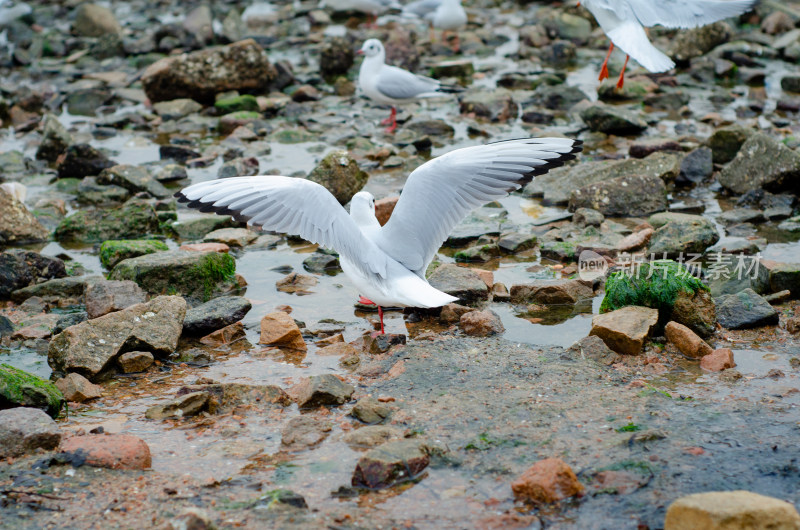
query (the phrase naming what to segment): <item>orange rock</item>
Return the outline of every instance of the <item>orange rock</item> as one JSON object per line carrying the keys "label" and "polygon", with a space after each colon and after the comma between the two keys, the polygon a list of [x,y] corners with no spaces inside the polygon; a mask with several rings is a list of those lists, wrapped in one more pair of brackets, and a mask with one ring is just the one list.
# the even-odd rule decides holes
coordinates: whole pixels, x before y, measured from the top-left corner
{"label": "orange rock", "polygon": [[333,355],[340,356],[357,355],[358,351],[355,347],[348,343],[342,342],[337,342],[319,349],[316,353],[318,355]]}
{"label": "orange rock", "polygon": [[732,368],[736,366],[732,350],[728,348],[720,348],[715,350],[711,353],[703,357],[700,362],[700,366],[705,370],[715,372],[721,371],[728,368]]}
{"label": "orange rock", "polygon": [[322,348],[329,346],[336,343],[344,342],[343,334],[339,333],[334,335],[318,340],[314,343],[318,346]]}
{"label": "orange rock", "polygon": [[85,465],[115,469],[141,470],[151,468],[151,456],[149,448],[143,440],[135,436],[124,434],[89,434],[82,436],[74,436],[62,441],[60,448],[61,453],[73,453],[85,459]]}
{"label": "orange rock", "polygon": [[264,316],[261,321],[261,332],[260,343],[298,350],[306,351],[307,347],[304,341],[300,330],[296,323],[287,313],[281,312],[273,312]]}
{"label": "orange rock", "polygon": [[473,270],[477,273],[480,278],[486,285],[490,289],[494,286],[494,279],[493,272],[488,270],[473,268]]}
{"label": "orange rock", "polygon": [[459,325],[466,335],[477,336],[483,337],[491,335],[503,333],[505,329],[498,315],[493,312],[488,310],[482,311],[471,311],[462,315],[459,321]]}
{"label": "orange rock", "polygon": [[648,243],[654,232],[653,228],[648,227],[627,236],[618,242],[616,246],[617,249],[623,252],[629,252],[640,248],[644,246]]}
{"label": "orange rock", "polygon": [[568,464],[559,458],[548,458],[537,462],[527,470],[510,486],[516,498],[537,503],[552,503],[576,495],[582,495],[584,488]]}
{"label": "orange rock", "polygon": [[672,343],[685,355],[692,358],[701,358],[712,353],[713,349],[688,327],[673,321],[669,321],[665,327],[665,334],[668,340]]}
{"label": "orange rock", "polygon": [[242,322],[236,322],[203,337],[198,341],[209,346],[219,346],[231,343],[245,337],[245,331]]}
{"label": "orange rock", "polygon": [[458,322],[463,314],[474,311],[474,308],[454,303],[450,303],[443,307],[440,313],[439,320],[445,323],[451,323]]}
{"label": "orange rock", "polygon": [[203,252],[216,252],[225,253],[229,252],[230,248],[227,244],[222,243],[210,242],[205,243],[185,244],[179,247],[180,250]]}
{"label": "orange rock", "polygon": [[391,197],[375,200],[375,214],[381,226],[385,225],[388,221],[392,213],[399,198],[399,196]]}

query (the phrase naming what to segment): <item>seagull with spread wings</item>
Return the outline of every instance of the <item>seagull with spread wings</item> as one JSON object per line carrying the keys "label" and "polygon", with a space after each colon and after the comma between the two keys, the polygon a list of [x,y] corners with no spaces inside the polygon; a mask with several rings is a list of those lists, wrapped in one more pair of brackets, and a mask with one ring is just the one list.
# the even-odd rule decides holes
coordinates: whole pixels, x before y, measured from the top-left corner
{"label": "seagull with spread wings", "polygon": [[608,53],[602,66],[599,81],[609,78],[607,64],[615,45],[627,54],[625,62],[617,84],[618,89],[624,86],[624,74],[629,58],[632,57],[650,72],[656,73],[668,71],[676,65],[673,61],[650,42],[644,28],[659,25],[669,28],[694,28],[713,23],[726,18],[737,16],[753,8],[758,0],[581,0],[578,5],[584,5],[592,14],[611,41]]}
{"label": "seagull with spread wings", "polygon": [[582,150],[582,142],[566,138],[531,138],[505,141],[455,150],[425,163],[410,174],[389,221],[382,227],[376,218],[373,195],[364,191],[356,193],[351,200],[349,215],[326,188],[309,180],[279,176],[240,177],[209,181],[191,185],[176,194],[180,201],[203,212],[216,212],[267,230],[295,235],[338,252],[342,269],[360,291],[360,302],[377,305],[383,333],[383,307],[405,306],[426,308],[442,306],[457,299],[432,287],[425,278],[425,271],[452,230],[471,210],[521,188],[536,176],[562,165]]}

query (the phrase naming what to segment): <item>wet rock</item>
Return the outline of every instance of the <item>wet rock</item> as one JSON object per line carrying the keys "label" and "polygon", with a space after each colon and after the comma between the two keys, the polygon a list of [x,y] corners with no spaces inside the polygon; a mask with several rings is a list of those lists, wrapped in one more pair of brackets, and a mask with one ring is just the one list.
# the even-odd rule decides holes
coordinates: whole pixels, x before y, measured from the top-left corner
{"label": "wet rock", "polygon": [[518,499],[538,504],[550,504],[574,496],[579,496],[583,494],[584,488],[569,465],[559,458],[549,458],[538,461],[529,468],[517,479],[511,485],[514,496]]}
{"label": "wet rock", "polygon": [[180,250],[199,252],[220,252],[227,253],[230,251],[230,247],[228,245],[221,243],[198,243],[194,244],[185,244],[180,246],[179,249]]}
{"label": "wet rock", "polygon": [[775,11],[764,17],[761,23],[761,31],[767,34],[774,35],[785,33],[794,29],[794,22],[788,14],[780,11]]}
{"label": "wet rock", "polygon": [[478,263],[485,263],[500,255],[500,250],[497,244],[480,244],[455,253],[454,258],[456,262],[467,263],[471,262]]}
{"label": "wet rock", "polygon": [[651,238],[654,233],[653,229],[648,227],[633,233],[625,237],[617,243],[616,248],[622,252],[631,252],[640,249],[649,243]]}
{"label": "wet rock", "polygon": [[65,152],[68,146],[72,144],[72,137],[66,129],[61,123],[58,118],[51,114],[47,114],[43,119],[42,124],[42,139],[36,151],[36,159],[51,162],[55,162],[61,154]]}
{"label": "wet rock", "polygon": [[310,448],[315,446],[322,442],[328,435],[332,429],[332,425],[329,421],[319,420],[310,416],[301,415],[290,419],[282,430],[281,439],[281,444],[283,449],[291,451],[295,451]]}
{"label": "wet rock", "polygon": [[310,289],[318,283],[317,277],[315,276],[291,272],[286,276],[276,281],[276,289],[281,292],[292,293],[307,294],[311,292]]}
{"label": "wet rock", "polygon": [[112,368],[114,362],[121,354],[123,348],[128,349],[139,348],[166,355],[175,351],[181,333],[183,320],[186,310],[186,301],[178,296],[160,296],[145,304],[138,304],[114,313],[70,327],[51,340],[48,353],[48,363],[57,372],[78,371],[93,380]]}
{"label": "wet rock", "polygon": [[767,295],[764,298],[772,305],[778,305],[783,303],[789,301],[792,297],[791,291],[787,290],[783,290],[778,292]]}
{"label": "wet rock", "polygon": [[199,339],[200,343],[210,346],[218,346],[230,344],[246,337],[246,335],[243,324],[240,321],[215,331]]}
{"label": "wet rock", "polygon": [[238,296],[223,296],[215,299],[187,311],[183,324],[183,333],[190,335],[205,335],[239,321],[251,310],[252,304],[246,298]]}
{"label": "wet rock", "polygon": [[748,208],[737,208],[725,211],[716,217],[719,222],[727,226],[745,223],[759,223],[764,221],[763,212]]}
{"label": "wet rock", "polygon": [[442,307],[439,317],[439,321],[446,323],[454,323],[459,322],[462,315],[469,312],[474,311],[474,308],[453,303],[451,303]]}
{"label": "wet rock", "polygon": [[666,310],[660,321],[668,318],[686,326],[702,337],[709,337],[714,333],[716,325],[716,310],[712,294],[705,290],[699,289],[692,293],[687,290],[680,290],[675,298],[671,311],[668,316]]}
{"label": "wet rock", "polygon": [[244,228],[222,228],[211,232],[205,235],[202,241],[209,242],[214,242],[226,244],[230,247],[244,247],[258,238],[258,234],[251,230]]}
{"label": "wet rock", "polygon": [[672,321],[665,326],[665,334],[668,340],[672,343],[686,356],[692,358],[701,358],[712,353],[713,349],[689,328],[676,322]]}
{"label": "wet rock", "polygon": [[725,294],[734,294],[746,288],[752,289],[759,294],[763,294],[769,290],[770,272],[758,258],[741,255],[727,255],[720,252],[708,255],[705,273],[705,278],[712,295],[716,297]]}
{"label": "wet rock", "polygon": [[671,259],[683,255],[684,259],[690,254],[701,254],[709,247],[719,241],[719,235],[712,221],[701,216],[695,215],[666,212],[653,215],[649,219],[650,223],[656,230],[651,240],[650,252],[658,256],[665,255]]}
{"label": "wet rock", "polygon": [[399,441],[389,442],[372,449],[359,459],[352,477],[352,486],[357,487],[364,487],[372,489],[386,488],[398,483],[412,479],[420,473],[428,466],[430,459],[425,444],[417,440],[401,440]]}
{"label": "wet rock", "polygon": [[650,335],[651,331],[658,321],[658,310],[639,306],[628,306],[611,312],[593,316],[591,334],[598,336],[615,352],[628,355],[635,355],[641,352],[644,342]]}
{"label": "wet rock", "polygon": [[537,242],[537,237],[534,235],[529,233],[515,232],[506,232],[500,236],[497,242],[497,246],[504,252],[512,254],[518,253],[533,248]]}
{"label": "wet rock", "polygon": [[0,285],[0,299],[5,299],[14,291],[53,278],[61,278],[67,275],[64,262],[57,258],[45,256],[33,251],[17,249],[11,249],[0,254],[0,277],[2,281]]}
{"label": "wet rock", "polygon": [[362,189],[368,178],[367,173],[361,170],[356,162],[347,151],[334,151],[326,155],[308,176],[308,180],[315,182],[327,188],[342,205],[350,201],[353,195]]}
{"label": "wet rock", "polygon": [[104,89],[89,88],[87,89],[80,89],[70,93],[66,98],[67,110],[70,114],[81,116],[96,117],[99,108],[105,105],[112,97],[112,93]]}
{"label": "wet rock", "polygon": [[171,100],[153,103],[153,110],[164,120],[177,120],[182,118],[199,112],[203,109],[202,105],[191,99],[187,98],[180,98]]}
{"label": "wet rock", "polygon": [[390,408],[382,403],[371,397],[366,397],[358,400],[350,412],[351,416],[367,424],[376,424],[381,422],[390,416],[391,412]]}
{"label": "wet rock", "polygon": [[740,194],[761,187],[771,190],[798,190],[797,181],[800,177],[800,155],[783,144],[776,141],[763,133],[757,133],[748,138],[741,147],[736,156],[722,171],[719,176],[719,181],[722,186],[729,190]]}
{"label": "wet rock", "polygon": [[161,420],[169,418],[179,418],[195,416],[208,408],[210,396],[207,392],[192,392],[180,396],[166,403],[152,406],[145,413],[146,419]]}
{"label": "wet rock", "polygon": [[216,94],[229,91],[256,92],[264,92],[276,75],[275,70],[262,48],[253,39],[247,39],[222,47],[206,49],[186,54],[164,58],[149,66],[143,74],[141,79],[143,87],[149,99],[154,102],[183,98],[190,98],[200,102],[213,102]]}
{"label": "wet rock", "polygon": [[575,44],[569,41],[563,40],[558,40],[544,46],[537,51],[541,61],[554,68],[561,69],[565,69],[575,64],[577,56],[577,48]]}
{"label": "wet rock", "polygon": [[574,191],[571,195],[569,201],[570,212],[582,208],[590,208],[609,216],[642,216],[666,210],[668,205],[665,183],[657,177],[632,175],[619,177],[611,180],[596,183]]}
{"label": "wet rock", "polygon": [[704,55],[716,47],[730,40],[733,33],[730,27],[727,23],[721,21],[712,24],[680,32],[673,40],[670,54],[676,61],[683,62]]}
{"label": "wet rock", "polygon": [[567,351],[577,356],[594,360],[602,364],[609,366],[621,360],[620,356],[608,347],[600,337],[593,335],[589,335],[573,344]]}
{"label": "wet rock", "polygon": [[185,146],[177,145],[161,145],[159,148],[159,155],[161,160],[173,160],[184,164],[190,160],[201,158],[201,154]]}
{"label": "wet rock", "polygon": [[170,250],[164,242],[157,240],[106,240],[101,245],[99,251],[99,257],[102,264],[106,269],[113,269],[119,262],[139,256]]}
{"label": "wet rock", "polygon": [[246,158],[237,158],[223,164],[219,169],[217,176],[217,178],[228,178],[244,176],[254,176],[259,174],[260,165],[257,158],[253,157],[248,157]]}
{"label": "wet rock", "polygon": [[154,178],[160,182],[172,182],[180,180],[187,179],[188,175],[185,167],[177,164],[166,164],[155,174]]}
{"label": "wet rock", "polygon": [[331,37],[322,42],[320,46],[320,72],[324,78],[330,78],[347,75],[354,62],[354,54],[352,44],[342,37]]}
{"label": "wet rock", "polygon": [[590,208],[577,208],[574,212],[572,220],[576,225],[582,228],[588,226],[600,227],[605,218],[601,212]]}
{"label": "wet rock", "polygon": [[360,338],[361,344],[359,345],[357,341],[352,344],[360,346],[360,350],[364,352],[376,355],[388,352],[392,346],[406,344],[406,336],[402,334],[382,333],[374,332],[367,332]]}
{"label": "wet rock", "polygon": [[460,267],[453,264],[443,264],[436,269],[429,277],[429,283],[435,288],[452,296],[459,298],[461,302],[470,303],[488,299],[489,290],[486,284],[475,271],[465,267]]}
{"label": "wet rock", "polygon": [[57,418],[64,404],[64,397],[55,385],[51,382],[6,364],[0,364],[0,409],[16,407],[30,407],[45,410],[52,418]]}
{"label": "wet rock", "polygon": [[402,439],[402,432],[397,428],[384,425],[372,425],[359,428],[345,435],[345,442],[354,450],[367,449],[381,445],[387,442]]}
{"label": "wet rock", "polygon": [[358,350],[351,344],[343,342],[337,342],[323,347],[317,351],[317,355],[326,355],[338,356],[343,358],[358,354]]}
{"label": "wet rock", "polygon": [[214,215],[208,215],[185,221],[173,223],[172,228],[181,239],[192,240],[201,239],[208,233],[220,228],[230,227],[235,225],[229,217]]}
{"label": "wet rock", "polygon": [[109,313],[121,310],[136,304],[146,302],[146,293],[133,281],[98,281],[87,285],[84,294],[86,309],[89,318],[94,319]]}
{"label": "wet rock", "polygon": [[664,530],[704,529],[711,530],[741,529],[796,528],[800,526],[800,515],[792,504],[782,500],[747,491],[739,490],[735,491],[711,492],[693,494],[679,498],[669,506],[664,524]]}
{"label": "wet rock", "polygon": [[57,424],[44,412],[36,408],[22,407],[17,407],[6,410],[0,410],[0,458],[14,458],[41,450],[50,451],[58,447],[61,440],[61,434]]}
{"label": "wet rock", "polygon": [[718,372],[727,369],[732,368],[736,366],[732,350],[728,348],[719,348],[701,358],[700,365],[702,369],[713,372]]}
{"label": "wet rock", "polygon": [[460,113],[463,114],[473,115],[477,118],[484,119],[493,122],[498,122],[503,123],[509,120],[514,119],[518,116],[518,105],[513,99],[510,92],[504,89],[498,89],[488,92],[479,92],[469,94],[463,98],[460,103]]}
{"label": "wet rock", "polygon": [[781,87],[784,91],[792,93],[796,93],[800,92],[800,76],[794,75],[784,76],[781,80]]}
{"label": "wet rock", "polygon": [[710,177],[713,171],[713,153],[709,147],[701,147],[691,152],[684,157],[681,163],[679,176],[677,182],[683,182],[700,183]]}
{"label": "wet rock", "polygon": [[234,112],[247,111],[254,111],[258,112],[260,109],[257,99],[248,93],[243,95],[237,95],[216,100],[214,107],[218,110],[220,114],[229,114]]}
{"label": "wet rock", "polygon": [[194,507],[183,508],[181,513],[166,523],[165,530],[215,530],[217,528],[208,512],[202,509]]}
{"label": "wet rock", "polygon": [[543,107],[552,110],[568,110],[581,101],[588,99],[585,93],[577,87],[559,85],[555,86],[545,85],[540,85],[534,92],[530,100],[524,104],[524,109],[527,110],[529,104],[535,108],[539,108]]}
{"label": "wet rock", "polygon": [[716,305],[717,319],[722,326],[729,329],[744,329],[768,325],[778,325],[779,316],[776,310],[762,297],[749,288],[734,294],[723,295],[716,298]]}
{"label": "wet rock", "polygon": [[353,386],[344,382],[334,375],[330,374],[322,374],[324,375],[312,376],[302,381],[296,388],[296,401],[301,408],[312,408],[322,406],[335,406],[344,404],[349,400],[355,390]]}
{"label": "wet rock", "polygon": [[132,280],[150,294],[176,293],[182,295],[192,304],[201,303],[221,294],[228,293],[237,287],[235,276],[236,263],[233,257],[226,253],[210,252],[199,252],[175,250],[144,255],[119,262],[109,274],[110,280]]}
{"label": "wet rock", "polygon": [[341,270],[338,257],[329,253],[318,250],[303,261],[303,266],[306,271],[319,274],[328,273]]}
{"label": "wet rock", "polygon": [[681,146],[677,141],[670,139],[657,138],[653,139],[647,139],[638,141],[632,144],[629,149],[629,155],[634,158],[644,158],[656,152],[665,151],[681,151]]}
{"label": "wet rock", "polygon": [[719,164],[724,164],[729,162],[735,158],[741,147],[747,139],[754,135],[755,131],[740,125],[731,125],[716,130],[708,139],[708,147],[712,150],[713,162]]}
{"label": "wet rock", "polygon": [[82,402],[101,397],[102,393],[102,387],[94,384],[84,377],[77,373],[72,372],[55,382],[55,386],[61,391],[65,399],[70,402]]}
{"label": "wet rock", "polygon": [[301,85],[292,92],[292,101],[299,103],[321,100],[323,94],[312,85]]}
{"label": "wet rock", "polygon": [[466,335],[482,337],[503,333],[505,329],[498,315],[492,311],[485,310],[483,311],[471,311],[462,315],[459,321],[459,325]]}
{"label": "wet rock", "polygon": [[177,393],[178,397],[189,393],[202,392],[208,393],[212,399],[208,405],[214,404],[215,413],[224,414],[230,412],[243,405],[254,407],[255,406],[271,408],[276,405],[283,407],[291,405],[292,401],[284,391],[275,385],[250,385],[235,383],[211,384],[199,384],[182,387]]}
{"label": "wet rock", "polygon": [[141,470],[150,468],[152,460],[149,447],[143,440],[135,436],[127,434],[89,434],[80,436],[73,436],[62,441],[59,448],[60,453],[72,456],[71,461],[76,462],[81,461],[86,465],[112,469]]}
{"label": "wet rock", "polygon": [[154,364],[154,357],[152,353],[145,351],[133,351],[122,354],[118,359],[117,363],[123,373],[135,373],[144,372]]}
{"label": "wet rock", "polygon": [[66,299],[73,299],[78,300],[82,298],[87,284],[102,279],[101,277],[94,276],[90,277],[73,277],[57,278],[40,283],[21,289],[12,292],[11,297],[15,302],[23,302],[31,297],[37,296],[42,298],[45,302],[56,304],[61,300]]}
{"label": "wet rock", "polygon": [[86,177],[78,183],[77,194],[77,201],[82,204],[103,205],[108,205],[120,203],[130,198],[131,194],[128,190],[120,186],[112,185],[100,185],[97,181],[97,177]]}
{"label": "wet rock", "polygon": [[123,165],[117,165],[103,170],[97,177],[97,182],[102,185],[114,185],[119,186],[127,190],[133,194],[140,192],[146,192],[151,196],[157,198],[166,198],[172,194],[163,185],[152,177],[147,169],[141,166]]}
{"label": "wet rock", "polygon": [[592,298],[594,293],[591,285],[579,280],[561,279],[563,280],[535,280],[531,283],[511,285],[510,294],[512,303],[534,303],[547,305],[556,304],[574,304],[580,301]]}
{"label": "wet rock", "polygon": [[0,210],[4,213],[0,218],[0,244],[21,243],[43,241],[48,238],[49,232],[26,207],[23,203],[4,189],[0,187]]}
{"label": "wet rock", "polygon": [[277,311],[264,316],[261,321],[261,333],[259,343],[302,351],[306,351],[307,347],[302,337],[302,333],[294,320],[286,313],[281,311]]}
{"label": "wet rock", "polygon": [[160,224],[158,215],[151,204],[145,200],[135,198],[128,201],[118,208],[108,209],[81,210],[67,217],[60,222],[54,233],[55,237],[58,241],[65,241],[91,243],[117,239],[130,239],[158,233]]}
{"label": "wet rock", "polygon": [[11,320],[4,316],[0,316],[0,339],[4,336],[10,336],[14,331],[14,325]]}
{"label": "wet rock", "polygon": [[779,292],[785,290],[789,290],[794,298],[800,298],[800,263],[779,263],[770,268],[769,273],[769,286],[772,292]]}
{"label": "wet rock", "polygon": [[88,144],[75,144],[70,146],[66,149],[64,158],[58,165],[58,178],[74,178],[81,179],[87,176],[96,176],[100,174],[102,170],[113,166],[116,164],[107,158],[104,154]]}
{"label": "wet rock", "polygon": [[86,37],[99,37],[109,34],[121,34],[122,29],[111,10],[101,5],[85,3],[78,6],[72,28],[72,32],[78,35]]}
{"label": "wet rock", "polygon": [[601,103],[594,103],[581,111],[580,116],[592,131],[618,135],[635,135],[640,133],[647,129],[647,124],[641,116],[635,112],[618,107],[606,105]]}

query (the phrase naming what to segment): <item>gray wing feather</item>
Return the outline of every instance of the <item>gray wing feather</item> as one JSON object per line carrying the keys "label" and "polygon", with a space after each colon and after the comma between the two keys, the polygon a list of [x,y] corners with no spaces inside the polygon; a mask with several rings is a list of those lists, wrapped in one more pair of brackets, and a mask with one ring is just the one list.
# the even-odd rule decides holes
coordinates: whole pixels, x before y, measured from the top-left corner
{"label": "gray wing feather", "polygon": [[440,86],[438,81],[423,76],[419,76],[405,70],[398,68],[389,66],[385,66],[380,72],[376,87],[381,93],[390,98],[399,100],[410,99],[435,92]]}
{"label": "gray wing feather", "polygon": [[280,176],[257,176],[222,179],[195,184],[175,193],[180,202],[187,202],[188,206],[204,212],[214,212],[221,215],[230,215],[236,219],[267,230],[301,236],[308,241],[333,249],[355,265],[367,276],[387,277],[388,260],[386,255],[364,236],[348,214],[326,188],[309,180]]}
{"label": "gray wing feather", "polygon": [[612,0],[608,0],[608,5],[619,15],[632,11],[636,18],[646,27],[660,25],[670,28],[694,28],[739,15],[751,9],[756,5],[758,0]]}
{"label": "gray wing feather", "polygon": [[574,158],[574,153],[580,152],[582,142],[565,138],[534,138],[506,141],[455,150],[422,165],[409,175],[399,200],[388,222],[382,228],[377,243],[382,250],[422,277],[433,257],[452,230],[471,210],[487,202],[501,198],[521,187],[535,176]]}
{"label": "gray wing feather", "polygon": [[436,11],[442,0],[417,0],[406,5],[403,9],[404,14],[410,14],[422,18]]}

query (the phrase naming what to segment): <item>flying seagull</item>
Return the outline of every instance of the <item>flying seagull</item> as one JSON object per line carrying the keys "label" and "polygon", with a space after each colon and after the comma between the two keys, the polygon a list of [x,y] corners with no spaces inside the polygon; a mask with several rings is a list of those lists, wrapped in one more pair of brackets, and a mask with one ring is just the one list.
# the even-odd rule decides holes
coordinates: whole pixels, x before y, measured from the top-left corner
{"label": "flying seagull", "polygon": [[441,84],[438,80],[414,74],[406,70],[385,64],[385,50],[381,42],[376,39],[366,40],[358,53],[366,56],[360,67],[358,82],[360,88],[370,99],[378,103],[391,106],[391,116],[381,123],[389,126],[387,132],[392,133],[396,128],[396,106],[400,104],[423,98],[437,97],[444,93],[459,92],[458,88]]}
{"label": "flying seagull", "polygon": [[376,218],[373,195],[363,191],[356,193],[351,200],[349,215],[326,188],[309,180],[280,176],[259,176],[221,179],[194,184],[174,194],[179,200],[203,212],[215,212],[266,230],[296,235],[339,253],[342,269],[360,291],[360,302],[377,305],[383,334],[383,306],[439,307],[457,299],[434,288],[425,279],[425,270],[454,227],[473,209],[519,189],[534,178],[574,158],[582,149],[582,142],[566,138],[531,138],[505,141],[458,149],[426,162],[410,174],[389,221],[382,227]]}
{"label": "flying seagull", "polygon": [[618,89],[624,86],[624,74],[629,58],[632,57],[650,72],[656,73],[668,71],[676,65],[673,61],[650,42],[644,28],[659,25],[669,28],[693,28],[703,26],[727,18],[739,15],[751,9],[759,0],[581,0],[577,5],[584,5],[593,15],[611,41],[608,53],[602,66],[599,78],[600,82],[609,77],[607,64],[615,45],[627,54],[625,62],[617,84]]}

